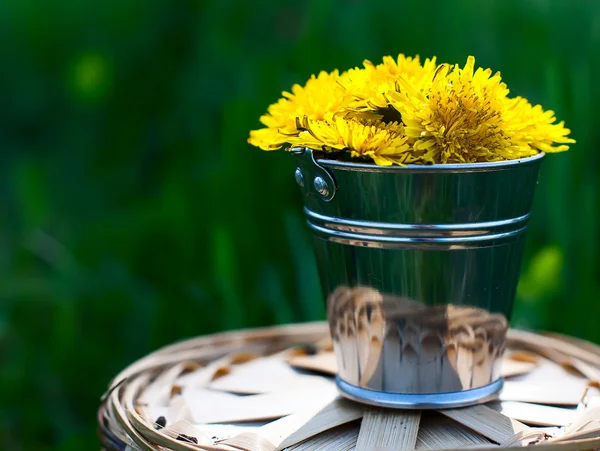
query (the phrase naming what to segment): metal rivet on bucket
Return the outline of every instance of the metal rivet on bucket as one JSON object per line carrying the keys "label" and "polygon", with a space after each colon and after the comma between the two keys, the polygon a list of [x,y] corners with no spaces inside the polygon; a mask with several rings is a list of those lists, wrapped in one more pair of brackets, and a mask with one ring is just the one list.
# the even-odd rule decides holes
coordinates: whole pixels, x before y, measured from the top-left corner
{"label": "metal rivet on bucket", "polygon": [[300,168],[296,168],[295,173],[295,179],[297,183],[300,187],[303,187],[304,185],[304,178],[302,170]]}
{"label": "metal rivet on bucket", "polygon": [[297,168],[295,172],[295,178],[297,183],[302,189],[305,195],[325,202],[329,202],[336,196],[337,184],[331,172],[318,163],[311,149],[303,148],[294,148],[289,151],[297,157]]}
{"label": "metal rivet on bucket", "polygon": [[314,186],[318,193],[325,197],[329,195],[329,189],[326,182],[321,176],[317,176],[314,180]]}

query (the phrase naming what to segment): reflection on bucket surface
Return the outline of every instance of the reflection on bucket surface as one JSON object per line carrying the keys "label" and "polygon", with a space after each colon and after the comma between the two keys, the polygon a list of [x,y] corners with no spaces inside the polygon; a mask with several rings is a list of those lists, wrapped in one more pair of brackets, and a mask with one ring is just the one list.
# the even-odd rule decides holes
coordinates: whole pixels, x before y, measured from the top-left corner
{"label": "reflection on bucket surface", "polygon": [[367,403],[390,407],[415,408],[440,408],[464,406],[489,400],[501,389],[500,364],[520,270],[521,256],[542,154],[520,160],[477,164],[387,167],[331,160],[308,149],[295,149],[297,164],[295,176],[303,194],[307,223],[313,234],[315,254],[339,367],[338,385],[345,396]]}
{"label": "reflection on bucket surface", "polygon": [[483,309],[452,305],[427,306],[409,299],[383,295],[376,290],[366,287],[349,288],[341,286],[332,293],[328,300],[328,315],[331,333],[337,357],[340,377],[350,384],[371,390],[409,394],[442,393],[474,389],[488,385],[499,378],[500,369],[498,363],[503,353],[508,322],[503,314],[491,314]]}

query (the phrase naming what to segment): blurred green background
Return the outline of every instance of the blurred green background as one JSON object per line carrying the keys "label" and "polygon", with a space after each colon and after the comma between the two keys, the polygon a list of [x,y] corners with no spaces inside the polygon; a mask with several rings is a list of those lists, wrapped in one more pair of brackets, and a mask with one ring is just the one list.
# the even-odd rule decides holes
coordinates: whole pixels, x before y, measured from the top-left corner
{"label": "blurred green background", "polygon": [[159,346],[187,337],[226,329],[323,318],[324,314],[309,236],[301,215],[301,199],[293,178],[294,162],[285,152],[265,153],[246,144],[248,130],[258,127],[258,116],[294,82],[302,83],[317,70],[345,69],[401,52],[463,63],[469,53],[477,56],[477,64],[499,70],[513,92],[556,111],[578,141],[570,152],[545,158],[536,199],[514,319],[517,326],[560,331],[600,342],[599,185],[600,1],[487,0],[455,1],[235,1],[149,0],[59,1],[5,0],[0,3],[0,437],[0,450],[96,449],[95,411],[108,381],[124,366]]}

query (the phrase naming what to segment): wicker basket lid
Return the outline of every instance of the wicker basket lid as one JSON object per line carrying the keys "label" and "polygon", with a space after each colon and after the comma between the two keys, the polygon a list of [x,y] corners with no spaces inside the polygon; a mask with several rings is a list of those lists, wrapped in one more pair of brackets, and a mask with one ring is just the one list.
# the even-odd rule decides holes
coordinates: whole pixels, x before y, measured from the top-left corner
{"label": "wicker basket lid", "polygon": [[114,379],[99,411],[99,435],[105,449],[180,450],[335,450],[496,449],[531,445],[541,449],[600,449],[600,346],[559,335],[541,335],[510,329],[508,336],[509,347],[503,364],[504,388],[498,400],[485,405],[441,411],[392,411],[357,404],[339,397],[333,379],[336,365],[326,323],[308,323],[268,328],[224,333],[192,339],[161,349],[134,363]]}

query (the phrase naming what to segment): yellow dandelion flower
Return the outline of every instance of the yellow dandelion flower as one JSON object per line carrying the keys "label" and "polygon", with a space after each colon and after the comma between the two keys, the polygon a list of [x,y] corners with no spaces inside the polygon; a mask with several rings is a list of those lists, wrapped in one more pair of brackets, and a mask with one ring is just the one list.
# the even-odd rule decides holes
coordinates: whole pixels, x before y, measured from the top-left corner
{"label": "yellow dandelion flower", "polygon": [[422,89],[400,76],[397,91],[389,93],[391,105],[399,111],[406,126],[406,134],[413,139],[414,154],[425,163],[468,163],[515,158],[519,150],[512,144],[510,135],[503,125],[502,113],[508,91],[499,74],[492,75],[491,69],[474,69],[474,57],[469,57],[464,68],[440,65],[427,91]]}
{"label": "yellow dandelion flower", "polygon": [[[549,153],[565,151],[569,149],[568,143],[574,143],[575,140],[567,137],[571,130],[564,127],[564,122],[556,123],[555,113],[552,110],[544,111],[540,105],[533,106],[525,99],[520,97],[509,100],[503,116],[504,120],[513,131],[513,140],[515,145],[522,149],[523,154],[533,155],[540,151]],[[557,147],[552,144],[559,144]]]}
{"label": "yellow dandelion flower", "polygon": [[400,53],[396,60],[390,56],[385,56],[382,63],[376,65],[366,59],[363,64],[364,68],[352,69],[342,74],[339,82],[347,91],[351,92],[353,100],[348,107],[352,110],[365,112],[372,111],[380,112],[385,121],[400,120],[399,114],[390,108],[386,93],[394,90],[399,77],[403,77],[408,80],[420,85],[425,85],[424,81],[434,76],[436,66],[436,58],[428,59],[421,65],[419,56],[408,57]]}
{"label": "yellow dandelion flower", "polygon": [[306,118],[302,121],[303,131],[296,137],[289,138],[292,145],[327,151],[348,151],[351,157],[359,157],[371,159],[377,164],[387,166],[394,164],[405,164],[410,159],[409,146],[402,125],[395,122],[386,124],[380,121],[375,121],[356,119],[348,119],[337,115],[332,121],[322,120],[313,120]]}
{"label": "yellow dandelion flower", "polygon": [[263,129],[253,130],[250,133],[249,143],[264,150],[277,150],[284,146],[288,140],[288,136],[281,134],[278,128],[261,128]]}
{"label": "yellow dandelion flower", "polygon": [[464,66],[443,64],[436,65],[436,58],[427,59],[422,65],[418,56],[413,58],[400,54],[397,58],[385,57],[380,65],[365,61],[362,68],[355,68],[341,74],[336,70],[330,73],[324,72],[310,78],[305,86],[295,85],[259,119],[267,127],[251,132],[248,142],[267,151],[285,146],[305,146],[330,152],[347,153],[352,157],[369,158],[379,165],[416,163],[423,164],[468,163],[508,160],[532,156],[539,152],[560,152],[568,149],[568,144],[573,142],[563,122],[557,123],[553,111],[544,111],[540,105],[532,106],[525,98],[508,98],[509,92],[499,73],[493,74],[490,69],[475,68],[475,59],[470,56]]}
{"label": "yellow dandelion flower", "polygon": [[349,99],[349,93],[338,84],[339,72],[336,70],[330,73],[322,71],[318,76],[312,76],[304,86],[295,84],[290,92],[282,92],[283,98],[268,108],[268,113],[262,116],[259,121],[268,127],[253,131],[249,139],[249,143],[265,150],[271,150],[279,148],[286,143],[288,136],[299,134],[296,124],[298,119],[305,117],[316,120],[331,119],[342,110]]}

